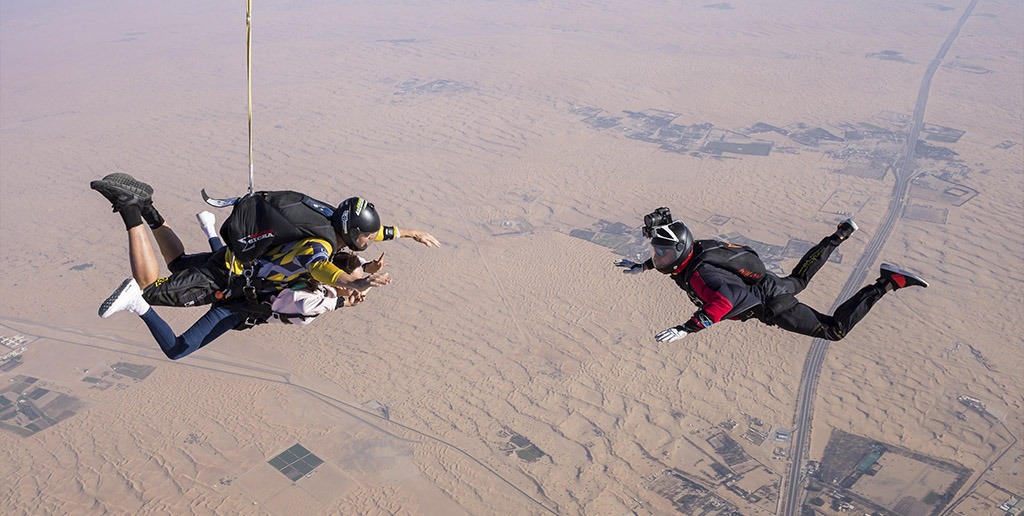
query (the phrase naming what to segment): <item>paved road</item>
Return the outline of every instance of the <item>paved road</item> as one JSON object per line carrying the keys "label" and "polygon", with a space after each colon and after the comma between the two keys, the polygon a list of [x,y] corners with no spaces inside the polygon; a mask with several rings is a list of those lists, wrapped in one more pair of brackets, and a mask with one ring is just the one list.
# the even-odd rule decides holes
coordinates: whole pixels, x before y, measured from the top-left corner
{"label": "paved road", "polygon": [[[895,183],[887,213],[880,226],[866,247],[832,309],[861,288],[869,271],[874,265],[904,207],[910,180],[916,168],[914,152],[922,126],[932,80],[942,61],[976,6],[978,0],[972,0],[930,64],[922,81],[905,147],[894,163]],[[783,493],[782,514],[789,516],[799,516],[802,499],[804,457],[809,447],[813,405],[821,367],[825,359],[830,342],[822,339],[814,339],[806,358],[798,391],[791,466]]]}

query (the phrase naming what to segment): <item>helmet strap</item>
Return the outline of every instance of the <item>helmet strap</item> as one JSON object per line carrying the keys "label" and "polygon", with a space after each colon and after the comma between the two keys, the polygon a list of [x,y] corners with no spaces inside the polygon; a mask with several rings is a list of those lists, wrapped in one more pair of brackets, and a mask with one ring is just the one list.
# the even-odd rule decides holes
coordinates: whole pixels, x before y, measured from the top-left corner
{"label": "helmet strap", "polygon": [[670,274],[675,275],[681,273],[685,268],[693,255],[693,249],[692,246],[690,252],[687,256],[679,266],[673,270]]}

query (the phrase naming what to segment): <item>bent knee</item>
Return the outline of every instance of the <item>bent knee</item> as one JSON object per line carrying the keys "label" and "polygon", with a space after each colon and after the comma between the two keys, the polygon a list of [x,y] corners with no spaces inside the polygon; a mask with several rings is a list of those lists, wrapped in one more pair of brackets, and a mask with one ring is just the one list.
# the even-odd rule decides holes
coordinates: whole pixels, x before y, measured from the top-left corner
{"label": "bent knee", "polygon": [[839,341],[843,339],[847,334],[845,330],[841,328],[833,327],[826,329],[824,337],[828,340],[833,341]]}
{"label": "bent knee", "polygon": [[167,263],[168,269],[173,273],[188,268],[189,264],[187,263],[191,257],[191,255],[187,255],[183,252]]}
{"label": "bent knee", "polygon": [[161,347],[162,350],[167,358],[171,360],[178,360],[190,354],[193,350],[187,345],[182,342],[181,343],[180,336],[174,346],[166,347]]}

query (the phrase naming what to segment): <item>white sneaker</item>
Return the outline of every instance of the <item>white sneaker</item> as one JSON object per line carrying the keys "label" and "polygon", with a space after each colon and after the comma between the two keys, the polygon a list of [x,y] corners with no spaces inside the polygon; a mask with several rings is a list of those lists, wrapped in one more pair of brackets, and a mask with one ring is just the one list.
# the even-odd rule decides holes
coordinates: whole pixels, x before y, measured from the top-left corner
{"label": "white sneaker", "polygon": [[208,211],[204,211],[196,214],[197,219],[204,233],[209,239],[217,236],[216,225],[216,218],[214,214]]}
{"label": "white sneaker", "polygon": [[106,318],[117,312],[127,310],[137,314],[148,309],[148,305],[142,297],[142,291],[138,284],[132,277],[123,281],[121,285],[102,303],[99,309],[99,314],[101,318]]}
{"label": "white sneaker", "polygon": [[844,241],[850,237],[853,233],[859,229],[859,226],[854,222],[852,218],[848,218],[839,223],[835,234],[839,236],[840,239]]}

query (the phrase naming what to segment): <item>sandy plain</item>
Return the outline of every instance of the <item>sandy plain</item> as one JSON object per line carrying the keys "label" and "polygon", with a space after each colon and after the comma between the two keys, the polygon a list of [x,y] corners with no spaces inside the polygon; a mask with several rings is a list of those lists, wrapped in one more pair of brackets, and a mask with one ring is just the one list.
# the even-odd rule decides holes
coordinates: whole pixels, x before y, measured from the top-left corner
{"label": "sandy plain", "polygon": [[[387,222],[430,231],[446,244],[438,251],[403,242],[382,244],[397,281],[360,306],[302,329],[265,327],[230,335],[179,363],[165,360],[138,319],[126,314],[100,321],[95,308],[127,273],[123,227],[87,182],[113,170],[130,172],[154,184],[157,204],[192,249],[205,245],[194,225],[201,187],[216,195],[239,194],[246,186],[244,6],[201,2],[76,4],[59,2],[0,5],[0,263],[9,277],[0,293],[0,335],[30,338],[21,366],[0,375],[0,385],[27,375],[88,405],[74,416],[28,437],[0,431],[0,513],[505,514],[662,514],[675,510],[651,485],[670,467],[711,483],[712,439],[723,420],[741,423],[728,433],[751,458],[748,478],[780,478],[788,464],[772,455],[777,443],[754,444],[739,437],[753,418],[773,429],[791,428],[799,378],[810,340],[752,323],[726,323],[671,345],[656,345],[651,335],[686,318],[693,309],[680,291],[660,275],[625,276],[610,267],[612,251],[568,234],[604,220],[638,226],[643,213],[666,204],[701,237],[733,232],[776,245],[824,237],[842,216],[821,209],[834,197],[860,199],[853,210],[862,230],[840,250],[851,259],[826,267],[800,299],[823,309],[831,304],[889,205],[893,181],[833,173],[823,150],[800,147],[778,134],[756,136],[799,151],[759,156],[690,156],[626,137],[635,122],[625,111],[665,110],[681,125],[708,124],[730,131],[763,123],[832,128],[911,115],[925,68],[968,4],[808,3],[521,2],[257,3],[254,12],[254,133],[257,188],[294,188],[334,202],[356,193],[374,200]],[[818,386],[810,459],[820,460],[832,427],[966,466],[978,480],[1020,493],[1022,484],[1021,292],[1024,249],[1024,63],[1019,2],[980,2],[933,82],[925,122],[966,131],[951,147],[971,172],[956,179],[981,193],[962,206],[946,206],[945,224],[900,218],[882,258],[926,274],[932,287],[888,296],[847,339],[832,346]],[[266,462],[298,442],[326,461],[311,476],[292,483]],[[104,390],[82,380],[122,361],[156,367],[143,381],[111,375]],[[530,463],[508,452],[509,432],[526,437],[547,455]],[[580,107],[623,118],[617,127],[598,131],[585,123]],[[722,494],[745,514],[776,513],[775,502],[752,503]],[[971,395],[986,402],[990,418],[966,413],[956,396]],[[526,220],[531,231],[495,237],[492,227],[508,220]],[[163,309],[171,325],[182,331],[200,311]],[[899,60],[868,57],[887,50],[900,52]],[[921,162],[938,174],[949,164]],[[416,90],[436,80],[440,91]]]}

